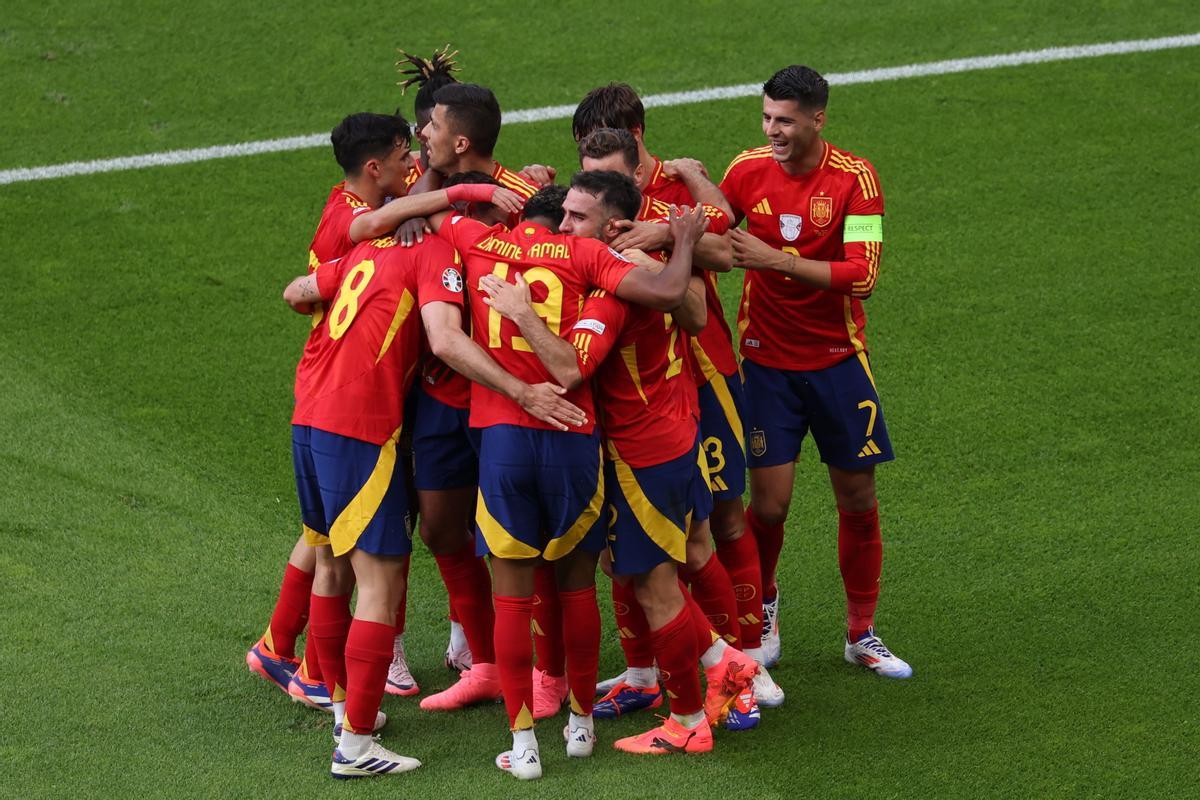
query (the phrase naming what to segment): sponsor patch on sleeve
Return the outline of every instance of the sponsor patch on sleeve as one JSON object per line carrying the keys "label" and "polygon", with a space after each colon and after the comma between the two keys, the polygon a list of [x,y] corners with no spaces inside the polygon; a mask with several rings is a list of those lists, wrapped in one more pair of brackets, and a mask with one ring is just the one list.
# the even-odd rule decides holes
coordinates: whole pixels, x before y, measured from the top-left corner
{"label": "sponsor patch on sleeve", "polygon": [[457,293],[461,293],[463,286],[463,282],[461,274],[456,268],[448,267],[443,272],[441,276],[441,281],[444,287],[449,291]]}
{"label": "sponsor patch on sleeve", "polygon": [[632,261],[621,254],[609,246],[608,250],[613,256],[622,261],[629,263],[633,263]]}
{"label": "sponsor patch on sleeve", "polygon": [[598,335],[603,335],[606,329],[606,325],[598,320],[589,318],[579,320],[574,324],[574,329],[582,329],[591,331]]}
{"label": "sponsor patch on sleeve", "polygon": [[845,218],[843,238],[843,243],[860,242],[883,242],[883,224],[881,215],[847,215]]}

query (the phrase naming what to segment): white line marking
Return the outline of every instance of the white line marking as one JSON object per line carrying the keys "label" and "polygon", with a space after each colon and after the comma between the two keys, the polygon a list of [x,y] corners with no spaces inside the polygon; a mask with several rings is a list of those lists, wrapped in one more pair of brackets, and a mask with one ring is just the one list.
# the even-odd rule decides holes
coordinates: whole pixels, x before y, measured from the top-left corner
{"label": "white line marking", "polygon": [[[830,74],[825,76],[831,85],[852,85],[1051,62],[1200,46],[1200,33],[1168,37],[1063,47]],[[116,171],[183,164],[201,161],[329,146],[329,136],[326,132],[309,135],[192,149],[176,150],[142,155],[0,171],[0,185]],[[761,82],[643,96],[643,104],[648,108],[677,106],[702,102],[757,96],[761,91]],[[575,105],[558,105],[504,113],[505,124],[516,124],[572,118]]]}

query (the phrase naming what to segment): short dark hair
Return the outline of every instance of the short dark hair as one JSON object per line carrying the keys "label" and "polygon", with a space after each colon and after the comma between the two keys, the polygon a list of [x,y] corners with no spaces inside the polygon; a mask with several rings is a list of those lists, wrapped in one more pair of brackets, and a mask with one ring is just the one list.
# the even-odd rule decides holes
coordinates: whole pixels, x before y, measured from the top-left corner
{"label": "short dark hair", "polygon": [[468,171],[451,174],[443,183],[441,187],[446,188],[456,185],[463,184],[481,184],[500,185],[499,181],[490,175],[479,171]]}
{"label": "short dark hair", "polygon": [[501,111],[497,100],[491,90],[476,84],[453,83],[436,90],[433,97],[435,104],[445,106],[447,117],[455,132],[465,136],[470,140],[472,148],[484,156],[492,156],[499,134],[501,125]]}
{"label": "short dark hair", "polygon": [[347,175],[357,175],[368,160],[385,158],[395,147],[398,137],[407,144],[411,144],[411,129],[406,119],[398,114],[389,115],[364,112],[346,116],[331,133],[331,140],[336,160]]}
{"label": "short dark hair", "polygon": [[826,108],[829,91],[828,82],[817,72],[809,67],[800,65],[791,65],[776,72],[763,86],[763,93],[773,101],[793,100],[803,109],[813,111]]}
{"label": "short dark hair", "polygon": [[568,191],[567,187],[554,184],[550,184],[542,188],[526,201],[522,215],[524,219],[543,218],[552,222],[554,230],[558,229],[564,216],[563,203]]}
{"label": "short dark hair", "polygon": [[641,207],[642,196],[633,180],[624,174],[612,171],[579,171],[573,176],[570,184],[572,188],[584,191],[598,198],[600,202],[618,214],[620,218],[631,220],[635,219]]}
{"label": "short dark hair", "polygon": [[639,164],[640,158],[636,139],[627,129],[607,128],[598,128],[579,140],[578,149],[580,159],[587,158],[599,159],[607,157],[615,153],[621,153],[627,166],[631,171],[636,169]]}
{"label": "short dark hair", "polygon": [[593,131],[600,128],[617,128],[631,131],[635,128],[645,131],[645,115],[643,103],[632,87],[624,83],[611,83],[592,90],[581,100],[574,113],[572,124],[574,138],[579,141]]}

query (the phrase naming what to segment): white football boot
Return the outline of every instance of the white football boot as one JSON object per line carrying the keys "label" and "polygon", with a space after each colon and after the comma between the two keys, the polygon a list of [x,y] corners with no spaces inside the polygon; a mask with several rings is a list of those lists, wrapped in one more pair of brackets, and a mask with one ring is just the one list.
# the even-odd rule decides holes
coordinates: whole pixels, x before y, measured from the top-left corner
{"label": "white football boot", "polygon": [[875,633],[872,627],[855,642],[845,641],[844,658],[849,663],[862,665],[884,677],[902,679],[912,677],[913,671],[910,665],[892,653]]}
{"label": "white football boot", "polygon": [[399,755],[374,742],[361,757],[354,759],[344,758],[338,750],[334,750],[331,768],[332,778],[345,779],[390,775],[413,770],[421,766],[421,762],[417,759]]}

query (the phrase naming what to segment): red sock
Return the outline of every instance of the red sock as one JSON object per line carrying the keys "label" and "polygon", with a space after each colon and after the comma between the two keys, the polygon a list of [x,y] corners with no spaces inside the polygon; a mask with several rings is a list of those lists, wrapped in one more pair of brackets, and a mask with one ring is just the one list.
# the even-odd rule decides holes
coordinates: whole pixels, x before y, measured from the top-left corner
{"label": "red sock", "polygon": [[761,647],[762,625],[762,607],[761,568],[757,542],[752,534],[745,532],[737,540],[716,543],[716,552],[727,571],[733,584],[738,616],[741,651]]}
{"label": "red sock", "polygon": [[266,636],[266,646],[275,654],[289,658],[295,658],[295,640],[304,629],[309,619],[309,597],[315,573],[303,571],[288,562],[286,566],[278,598],[272,614]]}
{"label": "red sock", "polygon": [[683,594],[690,620],[692,633],[697,647],[698,653],[702,655],[720,638],[708,618],[681,580],[680,587]]}
{"label": "red sock", "polygon": [[612,583],[612,599],[614,614],[621,645],[624,652],[626,665],[635,668],[648,668],[653,666],[655,654],[648,623],[641,607],[637,600],[632,582],[623,586],[615,580]]}
{"label": "red sock", "polygon": [[311,621],[309,626],[310,636],[315,643],[324,679],[334,702],[344,701],[346,692],[346,679],[345,646],[351,623],[351,617],[349,607],[350,595],[329,597],[312,594],[311,599]]}
{"label": "red sock", "polygon": [[873,626],[878,597],[882,560],[882,546],[877,506],[866,512],[851,512],[839,509],[839,523],[838,542],[839,564],[847,599],[849,636],[852,642]]}
{"label": "red sock", "polygon": [[366,620],[353,619],[345,645],[345,659],[347,679],[344,729],[352,733],[367,734],[372,733],[385,689],[388,670],[393,657],[393,641],[396,634],[393,626]]}
{"label": "red sock", "polygon": [[692,714],[703,708],[703,696],[700,683],[698,664],[700,653],[697,648],[698,641],[694,635],[692,613],[686,604],[678,615],[661,628],[652,632],[653,648],[668,695],[670,711],[676,714]]}
{"label": "red sock", "polygon": [[694,572],[684,571],[684,579],[690,581],[692,594],[718,633],[730,644],[736,644],[739,640],[739,625],[737,619],[737,605],[732,582],[721,561],[713,554],[702,568]]}
{"label": "red sock", "polygon": [[452,599],[448,603],[448,618],[450,622],[461,624],[461,621],[456,611]]}
{"label": "red sock", "polygon": [[549,564],[535,569],[535,593],[532,599],[533,605],[532,613],[534,641],[536,652],[536,667],[550,676],[561,677],[565,674],[565,653],[562,638],[562,611],[559,599],[554,567]]}
{"label": "red sock", "polygon": [[601,625],[595,585],[583,589],[559,593],[563,619],[563,638],[566,655],[566,672],[569,690],[568,699],[572,712],[579,715],[587,715],[592,713],[598,670]]}
{"label": "red sock", "polygon": [[768,526],[754,515],[752,508],[747,507],[745,516],[747,529],[756,539],[761,565],[761,576],[764,600],[773,600],[777,594],[776,571],[783,545],[784,533],[784,524]]}
{"label": "red sock", "polygon": [[473,545],[468,545],[455,554],[434,556],[449,595],[452,609],[456,611],[472,654],[473,663],[486,664],[495,663],[495,652],[492,638],[495,625],[495,616],[492,604],[490,576],[482,558],[475,556]]}
{"label": "red sock", "polygon": [[401,596],[395,619],[395,635],[400,635],[405,632],[406,622],[408,581],[411,559],[411,555],[402,556],[402,568],[405,588],[404,592]]}
{"label": "red sock", "polygon": [[494,595],[495,614],[494,647],[504,701],[512,730],[533,728],[532,643],[530,637],[530,627],[532,608],[532,598],[519,598]]}

